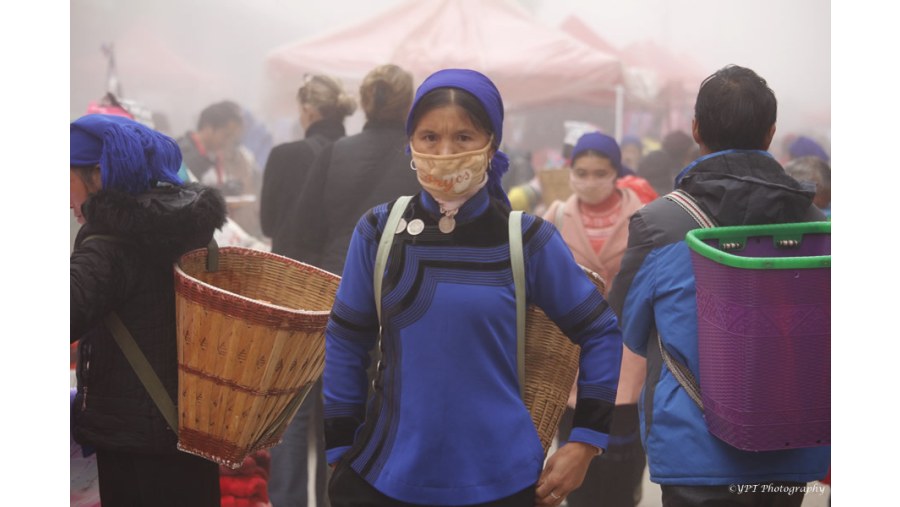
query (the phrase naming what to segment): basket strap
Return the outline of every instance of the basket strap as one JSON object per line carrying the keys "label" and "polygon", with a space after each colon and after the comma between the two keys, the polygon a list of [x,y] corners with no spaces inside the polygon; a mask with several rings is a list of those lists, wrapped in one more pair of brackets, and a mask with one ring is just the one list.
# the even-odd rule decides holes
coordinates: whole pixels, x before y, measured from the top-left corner
{"label": "basket strap", "polygon": [[565,201],[557,201],[560,203],[557,207],[554,219],[554,224],[561,233],[564,222],[565,217],[564,212]]}
{"label": "basket strap", "polygon": [[[661,336],[656,336],[662,358],[670,371],[678,382],[703,412],[703,404],[699,384],[689,368],[669,354],[663,343]],[[716,226],[716,222],[707,214],[703,210],[691,195],[680,189],[676,189],[663,197],[675,203],[691,216],[700,228],[710,228]]]}
{"label": "basket strap", "polygon": [[526,316],[525,307],[526,303],[525,286],[525,276],[521,226],[522,216],[522,211],[514,211],[510,213],[508,222],[510,257],[515,288],[517,327],[517,367],[520,390],[520,394],[524,400],[525,359],[525,322]]}
{"label": "basket strap", "polygon": [[401,196],[395,202],[390,212],[384,229],[381,236],[376,256],[373,279],[374,283],[374,295],[379,325],[380,328],[382,322],[381,315],[382,291],[382,284],[388,255],[393,242],[396,230],[400,220],[413,196]]}
{"label": "basket strap", "polygon": [[83,244],[96,239],[115,242],[120,243],[130,243],[125,239],[117,236],[102,234],[94,234],[86,237],[82,240],[81,244]]}
{"label": "basket strap", "polygon": [[692,196],[679,188],[665,195],[664,197],[678,205],[688,213],[698,224],[702,228],[708,228],[717,226],[715,222],[708,214],[707,215]]}
{"label": "basket strap", "polygon": [[178,435],[178,423],[176,407],[161,381],[130,333],[115,311],[109,313],[104,319],[104,323],[142,383],[174,433]]}
{"label": "basket strap", "polygon": [[672,356],[663,345],[661,337],[657,336],[657,340],[662,358],[670,371],[678,382],[702,411],[704,410],[699,384],[689,368]]}
{"label": "basket strap", "polygon": [[219,269],[219,248],[216,241],[213,237],[207,246],[207,259],[206,268],[208,272],[217,272]]}

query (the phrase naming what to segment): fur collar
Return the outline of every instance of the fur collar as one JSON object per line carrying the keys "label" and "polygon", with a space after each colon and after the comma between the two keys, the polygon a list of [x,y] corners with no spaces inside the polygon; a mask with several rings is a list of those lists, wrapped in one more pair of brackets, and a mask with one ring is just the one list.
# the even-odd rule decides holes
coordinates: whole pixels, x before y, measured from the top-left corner
{"label": "fur collar", "polygon": [[87,236],[95,234],[113,235],[137,244],[148,254],[166,261],[173,261],[188,251],[206,246],[212,238],[214,231],[222,226],[226,219],[226,206],[223,198],[218,190],[193,183],[181,187],[171,186],[155,188],[146,193],[135,196],[113,189],[102,190],[91,196],[81,207],[86,220],[76,239],[76,247]]}

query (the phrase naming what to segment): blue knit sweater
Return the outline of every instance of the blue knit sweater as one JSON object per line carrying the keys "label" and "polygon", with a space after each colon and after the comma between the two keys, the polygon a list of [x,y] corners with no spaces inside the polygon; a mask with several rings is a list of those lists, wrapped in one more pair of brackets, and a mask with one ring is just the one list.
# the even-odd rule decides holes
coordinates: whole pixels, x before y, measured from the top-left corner
{"label": "blue knit sweater", "polygon": [[[455,231],[445,235],[438,230],[439,206],[427,193],[420,192],[406,209],[405,220],[422,219],[425,231],[415,237],[404,230],[395,236],[382,289],[382,361],[376,369],[374,396],[370,400],[366,372],[370,350],[376,346],[378,326],[373,290],[373,269],[378,244],[392,203],[380,205],[361,218],[353,234],[341,283],[327,328],[324,382],[327,460],[347,459],[354,470],[385,495],[411,504],[458,505],[496,501],[536,483],[543,465],[543,448],[519,392],[516,363],[516,305],[508,242],[508,209],[483,189],[458,210]],[[578,405],[571,440],[606,448],[623,345],[614,314],[575,261],[553,225],[527,214],[522,224],[528,302],[540,307],[581,349]]]}

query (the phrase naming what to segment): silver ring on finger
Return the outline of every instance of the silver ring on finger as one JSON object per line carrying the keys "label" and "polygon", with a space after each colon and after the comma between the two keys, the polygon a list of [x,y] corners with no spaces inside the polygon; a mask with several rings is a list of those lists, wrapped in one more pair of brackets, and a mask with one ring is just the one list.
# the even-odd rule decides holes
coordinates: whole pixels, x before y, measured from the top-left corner
{"label": "silver ring on finger", "polygon": [[558,500],[562,498],[562,497],[556,494],[552,491],[548,494],[555,500]]}

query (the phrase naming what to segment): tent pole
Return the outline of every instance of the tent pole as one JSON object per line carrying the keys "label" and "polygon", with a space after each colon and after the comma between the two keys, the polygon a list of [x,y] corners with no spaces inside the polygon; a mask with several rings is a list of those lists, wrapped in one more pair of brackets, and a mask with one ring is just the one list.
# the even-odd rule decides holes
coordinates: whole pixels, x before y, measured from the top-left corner
{"label": "tent pole", "polygon": [[620,143],[623,136],[623,125],[624,103],[624,87],[620,84],[615,86],[616,99],[615,104],[615,137]]}

